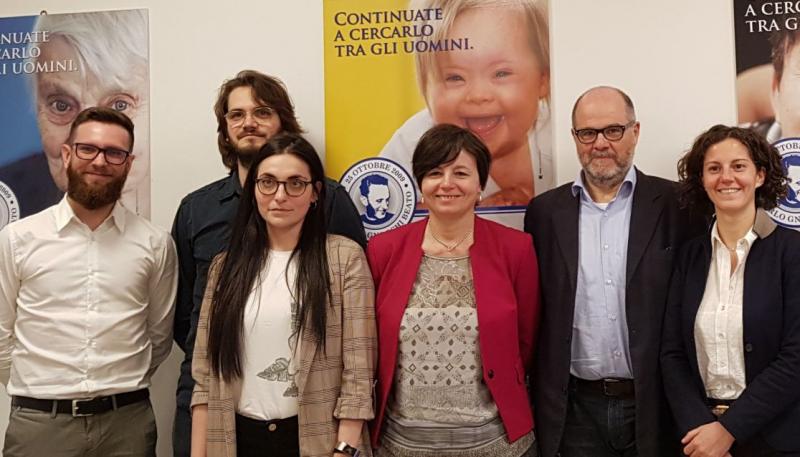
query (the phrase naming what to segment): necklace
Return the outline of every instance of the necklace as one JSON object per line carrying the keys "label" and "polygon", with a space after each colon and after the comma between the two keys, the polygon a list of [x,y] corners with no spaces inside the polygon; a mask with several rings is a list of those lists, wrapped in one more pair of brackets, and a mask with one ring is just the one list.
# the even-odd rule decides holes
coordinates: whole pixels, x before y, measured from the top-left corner
{"label": "necklace", "polygon": [[461,239],[455,243],[451,245],[444,242],[440,239],[434,234],[433,230],[428,230],[433,239],[440,244],[445,248],[447,252],[451,252],[461,244],[472,234],[472,230],[467,231],[465,235]]}

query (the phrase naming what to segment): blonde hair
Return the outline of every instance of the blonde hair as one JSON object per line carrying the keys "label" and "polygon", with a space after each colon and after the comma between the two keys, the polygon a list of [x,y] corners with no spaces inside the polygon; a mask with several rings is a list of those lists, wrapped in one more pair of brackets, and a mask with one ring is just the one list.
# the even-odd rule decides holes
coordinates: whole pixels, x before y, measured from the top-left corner
{"label": "blonde hair", "polygon": [[[482,8],[514,8],[524,15],[526,23],[530,48],[538,62],[543,74],[550,75],[549,33],[546,0],[411,0],[409,8],[413,10],[436,9],[441,10],[441,20],[433,20],[417,23],[421,26],[426,24],[433,28],[433,32],[429,39],[433,41],[445,40],[460,13],[473,9]],[[418,84],[422,95],[427,100],[428,78],[438,76],[439,71],[435,61],[435,52],[415,52],[415,59]]]}

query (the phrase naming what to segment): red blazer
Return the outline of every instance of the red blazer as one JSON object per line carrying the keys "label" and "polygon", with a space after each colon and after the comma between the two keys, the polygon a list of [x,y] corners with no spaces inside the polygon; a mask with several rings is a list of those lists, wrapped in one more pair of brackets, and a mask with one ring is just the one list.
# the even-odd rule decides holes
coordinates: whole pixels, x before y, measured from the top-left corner
{"label": "red blazer", "polygon": [[[469,251],[474,284],[479,328],[479,338],[484,380],[492,395],[504,424],[508,438],[512,442],[528,433],[533,427],[532,414],[525,381],[526,372],[531,364],[539,319],[539,289],[537,260],[530,235],[481,218],[476,216],[474,226],[474,242]],[[400,324],[423,256],[422,243],[427,223],[426,219],[377,235],[369,241],[367,253],[376,288],[376,313],[379,342],[379,355],[376,400],[376,414],[371,430],[373,445],[377,447],[396,364]]]}

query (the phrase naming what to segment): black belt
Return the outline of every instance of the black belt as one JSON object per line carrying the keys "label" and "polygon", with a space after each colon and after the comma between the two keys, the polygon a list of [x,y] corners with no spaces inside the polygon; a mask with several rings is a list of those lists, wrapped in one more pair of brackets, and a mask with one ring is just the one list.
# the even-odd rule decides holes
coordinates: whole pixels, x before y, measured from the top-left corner
{"label": "black belt", "polygon": [[711,413],[718,417],[722,416],[728,410],[735,400],[725,400],[709,398],[706,398],[705,402],[709,409]]}
{"label": "black belt", "polygon": [[576,390],[592,393],[598,393],[608,397],[615,397],[626,398],[633,397],[635,392],[633,379],[606,378],[598,380],[586,380],[572,376],[570,376],[570,382],[575,386]]}
{"label": "black belt", "polygon": [[140,390],[107,396],[88,399],[62,400],[55,400],[39,399],[21,396],[12,396],[12,406],[16,406],[46,412],[55,412],[61,414],[70,414],[74,417],[89,416],[102,413],[116,409],[145,400],[149,398],[149,389],[142,389]]}

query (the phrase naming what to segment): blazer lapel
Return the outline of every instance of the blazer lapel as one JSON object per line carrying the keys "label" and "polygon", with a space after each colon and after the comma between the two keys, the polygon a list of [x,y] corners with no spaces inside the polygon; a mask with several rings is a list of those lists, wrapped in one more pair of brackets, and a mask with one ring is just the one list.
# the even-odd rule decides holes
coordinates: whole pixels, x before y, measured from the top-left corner
{"label": "blazer lapel", "polygon": [[661,194],[653,189],[647,176],[636,169],[637,181],[633,196],[628,242],[626,274],[626,287],[627,287],[652,237],[659,220],[659,216],[663,210],[663,199]]}
{"label": "blazer lapel", "polygon": [[579,251],[579,234],[578,236],[579,224],[580,196],[572,196],[571,187],[569,188],[563,199],[553,213],[552,221],[553,225],[552,230],[556,235],[556,239],[568,271],[573,292],[576,288],[577,276],[577,270]]}

